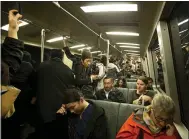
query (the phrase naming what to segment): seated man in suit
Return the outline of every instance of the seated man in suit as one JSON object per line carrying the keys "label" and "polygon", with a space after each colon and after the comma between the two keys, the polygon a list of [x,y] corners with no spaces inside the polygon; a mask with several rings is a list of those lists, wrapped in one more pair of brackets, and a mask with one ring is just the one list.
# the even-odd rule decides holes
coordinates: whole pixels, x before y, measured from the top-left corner
{"label": "seated man in suit", "polygon": [[62,105],[62,106],[57,112],[57,114],[61,114],[67,116],[68,118],[68,130],[69,138],[72,139],[107,139],[107,127],[105,113],[104,109],[96,105],[92,102],[88,100],[87,102],[83,97],[82,93],[77,89],[75,88],[71,88],[73,89],[67,89],[65,92],[65,93],[67,97],[67,103]]}
{"label": "seated man in suit", "polygon": [[104,80],[104,89],[99,90],[96,94],[97,100],[105,100],[121,103],[125,103],[126,101],[123,94],[118,90],[119,89],[114,88],[113,83],[114,85],[114,79],[110,77],[105,77]]}

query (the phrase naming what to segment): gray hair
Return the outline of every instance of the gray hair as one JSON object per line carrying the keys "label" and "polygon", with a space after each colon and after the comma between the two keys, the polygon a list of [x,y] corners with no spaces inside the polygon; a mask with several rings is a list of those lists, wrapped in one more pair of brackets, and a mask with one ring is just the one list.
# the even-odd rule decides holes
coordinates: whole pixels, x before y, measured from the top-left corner
{"label": "gray hair", "polygon": [[152,107],[154,110],[160,112],[158,113],[163,113],[167,115],[168,116],[174,116],[175,112],[175,105],[173,100],[168,96],[167,95],[158,93],[158,94],[155,95],[152,101]]}

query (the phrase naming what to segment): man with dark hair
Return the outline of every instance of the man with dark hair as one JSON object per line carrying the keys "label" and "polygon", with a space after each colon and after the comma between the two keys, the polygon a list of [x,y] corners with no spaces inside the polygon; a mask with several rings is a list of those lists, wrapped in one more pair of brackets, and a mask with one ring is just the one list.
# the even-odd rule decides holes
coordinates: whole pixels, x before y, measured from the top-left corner
{"label": "man with dark hair", "polygon": [[[51,59],[40,64],[39,68],[37,71],[36,78],[35,83],[36,81],[36,89],[37,103],[36,103],[42,122],[44,126],[44,130],[46,134],[47,137],[44,138],[61,138],[62,134],[62,129],[66,126],[65,119],[58,120],[56,116],[56,112],[61,106],[63,104],[66,102],[65,91],[68,88],[74,85],[75,82],[74,75],[71,69],[62,62],[63,54],[62,50],[60,49],[56,49],[51,51]],[[63,123],[61,123],[62,121],[63,120]],[[63,136],[66,138],[68,137]]]}
{"label": "man with dark hair", "polygon": [[[107,133],[106,128],[107,130],[107,126],[104,109],[100,107],[97,106],[97,105],[90,101],[86,101],[83,96],[81,92],[77,89],[75,88],[71,89],[67,89],[65,93],[67,94],[67,102],[62,105],[62,107],[56,112],[59,114],[67,115],[68,117],[68,127],[69,138],[72,139],[106,139]],[[74,114],[75,116],[72,115]]]}
{"label": "man with dark hair", "polygon": [[56,58],[58,58],[62,60],[63,58],[63,53],[61,49],[52,49],[51,52],[51,59]]}
{"label": "man with dark hair", "polygon": [[71,54],[69,47],[65,47],[63,48],[65,52],[65,53],[70,60],[72,60],[74,65],[73,70],[75,74],[76,80],[76,84],[82,91],[82,92],[85,96],[86,97],[92,99],[94,98],[93,93],[94,91],[93,82],[98,79],[98,75],[92,75],[92,74],[91,70],[90,65],[92,61],[92,56],[89,50],[85,49],[82,52],[81,59],[78,63],[78,59],[75,55]]}
{"label": "man with dark hair", "polygon": [[105,77],[104,80],[104,89],[99,90],[96,94],[97,100],[106,100],[116,102],[123,103],[127,102],[126,101],[123,95],[118,89],[114,88],[113,83],[114,85],[114,79],[110,77]]}
{"label": "man with dark hair", "polygon": [[153,81],[154,80],[150,77],[148,77],[148,85],[147,90],[153,90],[153,85],[152,87]]}
{"label": "man with dark hair", "polygon": [[[5,93],[7,94],[1,94],[1,113],[2,111],[1,118],[6,117],[11,117],[6,119],[1,119],[2,124],[1,127],[2,127],[1,136],[3,138],[12,138],[16,139],[19,138],[19,126],[16,121],[12,119],[12,115],[15,111],[14,106],[14,102],[18,95],[20,91],[19,89],[12,87],[7,86],[13,84],[10,84],[10,83],[17,72],[20,68],[20,66],[22,62],[23,55],[24,43],[20,40],[18,38],[19,24],[22,23],[20,20],[23,16],[17,11],[19,10],[12,9],[9,11],[8,20],[9,27],[8,30],[8,35],[2,43],[1,46],[1,86],[2,92],[3,88],[6,90],[9,90]],[[7,95],[8,92],[11,92],[12,95]],[[14,14],[17,13],[16,15]]]}

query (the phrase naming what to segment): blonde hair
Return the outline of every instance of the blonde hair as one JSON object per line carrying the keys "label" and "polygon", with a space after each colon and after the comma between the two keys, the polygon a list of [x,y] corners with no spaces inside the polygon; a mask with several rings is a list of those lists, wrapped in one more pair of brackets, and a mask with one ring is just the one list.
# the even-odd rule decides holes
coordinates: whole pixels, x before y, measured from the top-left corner
{"label": "blonde hair", "polygon": [[170,117],[173,117],[175,113],[175,104],[173,100],[168,96],[167,95],[158,93],[158,94],[155,95],[152,101],[152,108],[156,111],[161,112],[159,113],[163,113]]}

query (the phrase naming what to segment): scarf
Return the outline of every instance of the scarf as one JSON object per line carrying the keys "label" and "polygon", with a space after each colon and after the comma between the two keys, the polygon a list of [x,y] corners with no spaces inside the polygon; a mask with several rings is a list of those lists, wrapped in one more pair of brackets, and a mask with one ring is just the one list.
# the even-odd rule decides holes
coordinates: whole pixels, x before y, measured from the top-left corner
{"label": "scarf", "polygon": [[161,130],[161,128],[157,127],[153,121],[150,117],[149,112],[150,114],[151,108],[151,106],[147,106],[144,110],[143,115],[143,119],[145,123],[148,127],[151,132],[153,133],[151,134],[156,134],[160,132]]}

